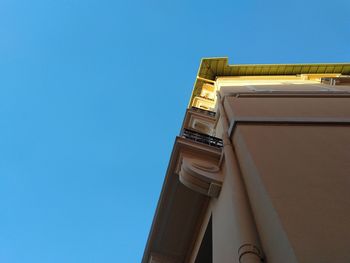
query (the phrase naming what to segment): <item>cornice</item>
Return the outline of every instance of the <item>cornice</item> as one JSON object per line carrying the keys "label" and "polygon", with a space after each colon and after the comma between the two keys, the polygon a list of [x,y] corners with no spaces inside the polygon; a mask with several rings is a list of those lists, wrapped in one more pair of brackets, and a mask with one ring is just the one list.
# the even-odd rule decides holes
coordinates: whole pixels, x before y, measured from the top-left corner
{"label": "cornice", "polygon": [[202,87],[206,80],[214,82],[217,77],[230,76],[276,76],[308,74],[335,74],[350,75],[350,62],[340,63],[310,63],[288,64],[243,64],[229,65],[227,57],[216,57],[212,58],[202,58],[193,89],[189,105],[190,107],[194,98],[199,95]]}

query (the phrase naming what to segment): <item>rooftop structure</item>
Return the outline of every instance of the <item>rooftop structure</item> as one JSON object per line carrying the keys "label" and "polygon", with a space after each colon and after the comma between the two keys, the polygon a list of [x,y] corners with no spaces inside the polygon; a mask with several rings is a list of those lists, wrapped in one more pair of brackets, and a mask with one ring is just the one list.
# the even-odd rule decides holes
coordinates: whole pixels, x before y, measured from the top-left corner
{"label": "rooftop structure", "polygon": [[228,65],[227,57],[202,59],[180,133],[175,142],[143,258],[141,263],[241,263],[266,262],[270,263],[291,262],[330,262],[341,263],[350,261],[350,252],[346,244],[350,244],[350,150],[350,63],[317,64],[232,65]]}

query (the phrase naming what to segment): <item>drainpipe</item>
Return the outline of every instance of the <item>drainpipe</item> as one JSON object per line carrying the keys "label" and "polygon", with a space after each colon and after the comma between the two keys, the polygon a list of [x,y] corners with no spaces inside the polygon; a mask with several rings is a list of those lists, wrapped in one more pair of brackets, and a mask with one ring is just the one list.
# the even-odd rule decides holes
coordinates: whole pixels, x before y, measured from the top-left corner
{"label": "drainpipe", "polygon": [[232,183],[233,187],[233,205],[235,220],[237,223],[237,231],[234,233],[240,245],[237,252],[238,262],[243,263],[260,263],[263,261],[263,257],[260,246],[258,235],[253,217],[250,209],[250,205],[247,196],[245,186],[241,177],[237,161],[230,138],[228,136],[229,125],[226,113],[223,106],[223,101],[219,92],[217,92],[218,100],[219,112],[222,119],[223,131],[223,150],[225,161],[226,170],[230,172],[225,176],[231,176],[233,181]]}

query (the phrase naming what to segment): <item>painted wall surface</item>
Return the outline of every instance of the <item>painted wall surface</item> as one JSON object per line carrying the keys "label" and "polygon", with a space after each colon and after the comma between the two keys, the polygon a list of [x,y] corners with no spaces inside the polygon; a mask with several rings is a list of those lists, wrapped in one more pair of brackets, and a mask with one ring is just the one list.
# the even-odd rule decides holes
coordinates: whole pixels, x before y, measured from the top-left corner
{"label": "painted wall surface", "polygon": [[[294,79],[287,80],[239,81],[227,79],[219,80],[216,86],[219,91],[230,128],[222,124],[222,114],[216,128],[216,137],[229,132],[234,152],[227,157],[225,152],[222,165],[224,180],[219,198],[211,200],[210,208],[212,215],[213,239],[213,263],[239,262],[239,247],[253,240],[248,237],[245,241],[247,226],[258,230],[259,238],[256,244],[263,249],[266,263],[277,263],[350,262],[350,252],[346,249],[350,241],[350,190],[350,116],[350,96],[345,93],[350,91],[350,86],[332,86],[313,81]],[[240,189],[244,189],[249,202],[244,201],[240,202]],[[242,205],[250,211],[244,216],[237,212]],[[243,218],[252,218],[247,214],[253,214],[253,223],[245,224]],[[243,180],[243,187],[237,187],[237,176]]]}
{"label": "painted wall surface", "polygon": [[[232,182],[233,184],[232,176],[226,174],[233,171],[225,171],[225,178],[220,195],[218,199],[213,199],[212,201],[213,211],[212,209],[213,239],[213,262],[229,263],[236,262],[232,260],[237,256],[237,252],[240,245],[235,237],[235,231],[238,231],[237,226],[237,222],[233,219],[235,218],[233,206],[233,198],[234,198],[232,190],[233,187]],[[226,167],[224,163],[222,167]]]}
{"label": "painted wall surface", "polygon": [[[262,232],[263,245],[268,252],[270,257],[274,258],[275,251],[279,252],[288,247],[288,243],[285,239],[285,234],[299,262],[328,262],[341,263],[350,261],[350,225],[350,126],[278,126],[240,125],[234,138],[234,142],[242,168],[243,176],[247,182],[252,204],[255,208],[258,229]],[[268,224],[267,218],[279,219],[277,223],[281,226],[278,233],[275,226]],[[258,214],[265,207],[272,214]],[[269,242],[269,233],[275,233],[273,243]]]}
{"label": "painted wall surface", "polygon": [[[328,262],[339,263],[350,262],[350,225],[350,124],[254,124],[238,124],[233,133],[232,142],[235,150],[246,187],[266,258],[268,263],[293,262],[311,263]],[[259,104],[258,99],[248,107],[249,111],[239,111],[233,100],[226,100],[225,109],[229,114],[231,119],[242,117],[242,112],[248,113],[256,117],[267,117],[272,114],[283,117],[283,110],[287,113],[289,120],[295,117],[302,118],[317,112],[323,114],[315,114],[311,117],[321,118],[327,115],[331,118],[336,117],[343,119],[349,119],[350,100],[333,98],[332,102],[315,98],[304,103],[295,99],[284,104],[276,101],[274,109],[270,108],[272,102],[255,107]],[[229,183],[225,180],[221,195],[218,201],[216,214],[226,213],[227,219],[221,218],[219,223],[227,225],[227,236],[232,228],[229,221]],[[215,233],[214,227],[214,262],[229,262],[227,258],[215,258],[215,236],[226,234],[219,228],[222,233]],[[222,243],[216,246],[231,244],[232,240],[222,238]],[[244,100],[242,104],[239,109],[244,109]],[[213,227],[216,221],[213,213]]]}

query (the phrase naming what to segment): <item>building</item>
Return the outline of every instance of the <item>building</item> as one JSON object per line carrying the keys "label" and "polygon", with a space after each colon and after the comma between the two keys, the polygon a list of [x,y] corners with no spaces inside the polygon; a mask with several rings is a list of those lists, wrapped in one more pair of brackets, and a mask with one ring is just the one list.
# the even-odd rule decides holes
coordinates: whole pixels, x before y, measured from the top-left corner
{"label": "building", "polygon": [[142,263],[240,263],[266,262],[271,263],[321,263],[343,263],[350,261],[350,64],[228,65],[227,58],[211,58],[202,60],[180,134],[176,139],[142,261]]}

